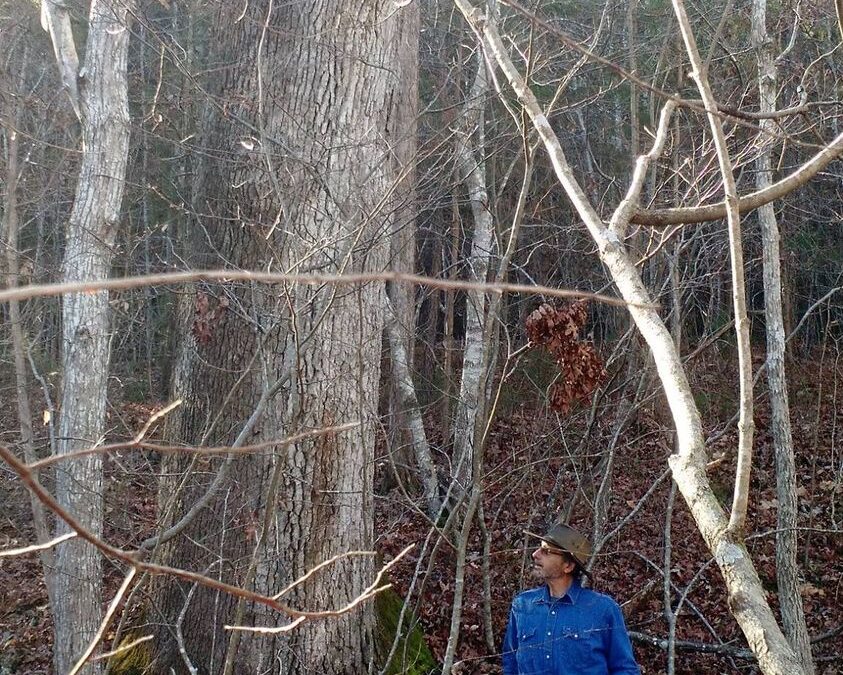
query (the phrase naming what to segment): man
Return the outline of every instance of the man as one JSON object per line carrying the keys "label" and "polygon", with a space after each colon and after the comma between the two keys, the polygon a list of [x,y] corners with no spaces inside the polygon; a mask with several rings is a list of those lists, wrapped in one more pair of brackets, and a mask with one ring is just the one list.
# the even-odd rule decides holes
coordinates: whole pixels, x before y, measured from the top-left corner
{"label": "man", "polygon": [[556,524],[543,536],[525,532],[541,541],[540,545],[532,555],[534,572],[544,582],[544,586],[519,593],[513,601],[503,646],[503,675],[640,675],[620,608],[616,602],[607,596],[583,587],[580,581],[592,550],[588,540],[568,525]]}

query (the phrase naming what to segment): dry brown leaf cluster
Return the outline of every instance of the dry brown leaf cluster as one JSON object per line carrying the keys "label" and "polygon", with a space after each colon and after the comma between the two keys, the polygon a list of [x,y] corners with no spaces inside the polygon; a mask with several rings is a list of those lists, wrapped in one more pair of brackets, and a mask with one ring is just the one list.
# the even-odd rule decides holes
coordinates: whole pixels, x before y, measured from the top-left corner
{"label": "dry brown leaf cluster", "polygon": [[562,308],[557,308],[545,303],[532,312],[526,320],[526,332],[533,346],[546,348],[554,358],[559,369],[559,376],[549,391],[550,407],[557,412],[567,413],[574,402],[588,400],[605,375],[603,364],[592,343],[581,339],[581,333],[587,319],[586,301],[579,301]]}
{"label": "dry brown leaf cluster", "polygon": [[224,296],[220,298],[215,308],[211,309],[209,298],[206,293],[199,291],[196,296],[195,305],[194,319],[192,327],[192,333],[199,344],[207,344],[211,339],[213,333],[213,329],[220,319],[229,305],[228,297]]}

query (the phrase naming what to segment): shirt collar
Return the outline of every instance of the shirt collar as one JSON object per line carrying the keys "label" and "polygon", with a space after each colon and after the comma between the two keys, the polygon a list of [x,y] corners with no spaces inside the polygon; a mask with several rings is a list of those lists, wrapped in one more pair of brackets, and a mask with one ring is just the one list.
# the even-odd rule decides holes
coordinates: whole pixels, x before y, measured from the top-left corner
{"label": "shirt collar", "polygon": [[541,593],[534,600],[535,603],[552,603],[558,601],[568,602],[574,606],[577,602],[583,590],[580,579],[575,577],[571,585],[565,595],[559,598],[550,597],[549,586],[545,584],[541,589]]}

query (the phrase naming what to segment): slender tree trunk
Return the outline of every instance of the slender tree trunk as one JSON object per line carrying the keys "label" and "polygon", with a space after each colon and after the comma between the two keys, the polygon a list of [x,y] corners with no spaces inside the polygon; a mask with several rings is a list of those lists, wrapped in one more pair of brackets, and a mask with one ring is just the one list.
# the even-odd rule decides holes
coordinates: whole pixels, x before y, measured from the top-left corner
{"label": "slender tree trunk", "polygon": [[[0,231],[0,241],[5,249],[5,275],[9,289],[17,287],[20,282],[19,236],[20,228],[18,213],[19,141],[18,137],[21,121],[21,107],[18,102],[14,112],[8,114],[7,135],[7,162],[3,227]],[[15,376],[15,384],[20,442],[25,461],[30,464],[37,460],[33,439],[33,424],[29,396],[29,380],[26,356],[28,349],[20,306],[18,300],[11,300],[8,308]],[[30,492],[30,502],[36,539],[39,544],[50,539],[47,520],[43,506],[34,494]],[[50,602],[54,607],[53,576],[54,555],[52,550],[48,549],[39,552]],[[37,470],[33,476],[38,479]]]}
{"label": "slender tree trunk", "polygon": [[[676,491],[676,483],[672,479],[667,505],[665,518],[664,553],[664,584],[663,591],[665,620],[668,626],[667,637],[667,675],[674,675],[676,663],[676,634],[678,615],[678,606],[675,610],[672,603],[671,579],[672,575],[672,523]],[[668,269],[672,309],[670,324],[671,333],[677,353],[681,358],[682,350],[682,296],[680,268],[681,237],[677,237],[674,242],[672,254],[668,256]],[[678,152],[675,147],[672,159],[673,165],[673,182],[674,206],[678,201]],[[675,126],[676,142],[678,143],[679,128],[677,122]]]}
{"label": "slender tree trunk", "polygon": [[465,577],[469,538],[474,519],[479,505],[482,499],[482,490],[478,485],[474,485],[466,508],[466,512],[457,543],[457,557],[455,567],[454,596],[452,602],[451,619],[448,642],[443,660],[442,675],[451,675],[454,663],[457,645],[459,641],[465,585]]}
{"label": "slender tree trunk", "polygon": [[432,518],[436,517],[440,507],[439,484],[435,465],[432,458],[415,389],[409,367],[410,360],[407,352],[403,333],[399,327],[399,322],[394,312],[392,304],[387,297],[385,304],[385,329],[390,348],[394,385],[404,417],[404,423],[410,436],[410,441],[423,490],[428,515]]}
{"label": "slender tree trunk", "polygon": [[682,0],[672,0],[683,41],[693,69],[691,76],[695,81],[706,109],[723,183],[730,251],[732,292],[738,360],[738,373],[740,396],[738,430],[738,456],[732,507],[728,527],[738,537],[742,537],[747,513],[754,435],[752,371],[746,298],[746,289],[740,216],[736,184],[721,121],[717,114],[717,105],[709,85],[707,67],[702,61]]}
{"label": "slender tree trunk", "polygon": [[[455,301],[456,290],[446,288],[443,292],[445,299],[443,325],[443,389],[441,410],[442,426],[442,437],[446,439],[450,438],[452,401],[454,385],[454,354],[456,349],[454,335]],[[444,238],[447,243],[448,257],[448,263],[446,276],[450,280],[456,279],[461,239],[461,221],[457,196],[452,194],[450,226]],[[442,244],[443,257],[446,249],[446,243]]]}
{"label": "slender tree trunk", "polygon": [[[783,317],[781,272],[779,243],[780,235],[773,203],[759,207],[758,216],[762,234],[763,274],[767,347],[767,378],[771,408],[771,427],[775,452],[778,508],[776,542],[776,575],[784,632],[801,662],[805,675],[811,675],[814,671],[809,637],[800,593],[797,554],[797,481],[785,370],[785,331]],[[757,57],[760,113],[773,113],[776,108],[777,73],[771,50],[771,41],[766,28],[766,0],[754,0],[752,16],[752,41]],[[757,159],[756,185],[758,189],[769,187],[773,182],[770,141],[765,132],[776,133],[773,119],[760,120],[759,141],[764,149]]]}
{"label": "slender tree trunk", "polygon": [[[469,96],[466,115],[469,125],[457,148],[457,164],[461,179],[467,190],[472,212],[474,226],[470,253],[467,262],[467,279],[477,282],[487,282],[493,246],[495,229],[488,190],[486,173],[485,108],[489,88],[486,62],[479,44],[477,54],[477,70]],[[485,291],[473,289],[466,292],[465,331],[462,370],[453,428],[453,465],[452,476],[460,491],[467,491],[472,481],[473,456],[476,442],[476,426],[485,413],[486,399],[484,366],[488,366],[490,342],[486,340],[487,298]],[[494,20],[494,2],[487,2],[489,21]]]}
{"label": "slender tree trunk", "polygon": [[[632,168],[639,153],[640,141],[639,118],[639,92],[637,83],[630,82],[630,145],[629,145]],[[627,42],[627,59],[630,72],[637,73],[637,51],[638,47],[636,39],[637,32],[636,11],[639,0],[629,0],[627,8],[626,24]]]}
{"label": "slender tree trunk", "polygon": [[[400,43],[393,66],[396,86],[391,94],[387,133],[392,140],[392,173],[397,179],[391,206],[393,229],[390,238],[390,269],[411,274],[415,268],[416,236],[416,180],[418,89],[418,58],[420,27],[420,12],[418,3],[411,3],[395,14],[396,30]],[[395,469],[404,483],[413,482],[413,465],[425,476],[430,468],[414,461],[422,457],[412,449],[419,447],[414,440],[412,413],[403,407],[404,399],[398,377],[393,377],[390,386],[389,443]],[[401,283],[390,288],[390,297],[395,319],[393,328],[399,332],[404,352],[409,358],[414,354],[415,334],[415,288]],[[411,359],[406,362],[407,374],[411,377]],[[426,494],[430,487],[422,478]]]}
{"label": "slender tree trunk", "polygon": [[677,612],[673,609],[672,598],[672,521],[676,490],[676,483],[672,482],[669,492],[665,515],[664,550],[664,570],[663,591],[664,617],[667,624],[667,641],[666,652],[667,662],[666,671],[667,675],[675,675]]}
{"label": "slender tree trunk", "polygon": [[[109,276],[123,197],[129,140],[129,121],[126,71],[129,36],[127,3],[104,0],[92,3],[88,27],[84,74],[80,78],[80,119],[82,127],[82,160],[73,207],[66,230],[63,281],[100,280]],[[97,443],[103,436],[109,356],[109,319],[108,292],[65,295],[62,307],[62,386],[58,428],[58,453],[63,454]],[[101,559],[99,553],[82,541],[72,540],[57,547],[55,559],[55,625],[54,664],[57,672],[66,673],[80,656],[98,628],[101,611]],[[56,472],[56,496],[60,504],[98,536],[102,530],[102,459],[96,455],[61,464]],[[85,672],[100,672],[101,665],[90,664]]]}

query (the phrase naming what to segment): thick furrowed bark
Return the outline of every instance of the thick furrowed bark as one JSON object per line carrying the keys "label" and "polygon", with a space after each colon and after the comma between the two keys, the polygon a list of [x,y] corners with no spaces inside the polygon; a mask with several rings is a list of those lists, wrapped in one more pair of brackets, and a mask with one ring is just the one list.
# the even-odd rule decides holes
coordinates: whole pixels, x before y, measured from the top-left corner
{"label": "thick furrowed bark", "polygon": [[[183,442],[225,442],[238,432],[267,382],[289,371],[289,381],[272,400],[253,432],[255,441],[272,439],[287,429],[314,429],[360,421],[354,429],[299,442],[262,457],[239,458],[218,495],[162,554],[178,566],[204,570],[271,596],[322,562],[342,552],[372,549],[372,489],[384,294],[383,280],[365,280],[353,285],[278,283],[269,287],[246,282],[205,287],[209,297],[225,297],[229,307],[202,341],[191,334],[192,307],[184,307],[183,348],[173,385],[186,404],[171,419],[169,434]],[[198,167],[195,200],[220,220],[204,224],[211,247],[201,243],[206,234],[197,226],[196,264],[215,265],[219,253],[232,268],[320,274],[374,274],[387,269],[396,179],[385,129],[395,82],[390,79],[397,21],[384,18],[396,9],[387,4],[311,0],[305,3],[250,3],[240,21],[241,6],[221,5],[216,49],[227,66],[214,92],[231,103],[234,116],[212,109],[204,132],[216,156]],[[349,674],[366,672],[372,655],[372,604],[364,603],[345,616],[305,623],[283,636],[245,633],[232,641],[223,627],[234,619],[248,626],[276,626],[287,621],[272,611],[249,602],[238,610],[233,599],[199,588],[184,609],[189,587],[167,582],[160,595],[167,630],[162,631],[157,672],[183,668],[174,628],[180,621],[183,649],[199,672],[253,672]],[[371,557],[353,556],[315,575],[283,598],[290,606],[320,611],[345,605],[371,583],[375,564]],[[165,470],[179,472],[161,491],[162,508],[176,494],[175,517],[203,494],[211,467],[174,459]],[[234,153],[246,129],[235,118],[253,126],[254,150]]]}

